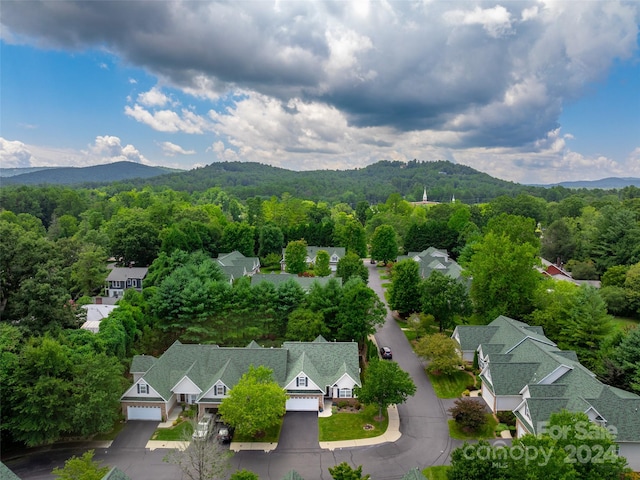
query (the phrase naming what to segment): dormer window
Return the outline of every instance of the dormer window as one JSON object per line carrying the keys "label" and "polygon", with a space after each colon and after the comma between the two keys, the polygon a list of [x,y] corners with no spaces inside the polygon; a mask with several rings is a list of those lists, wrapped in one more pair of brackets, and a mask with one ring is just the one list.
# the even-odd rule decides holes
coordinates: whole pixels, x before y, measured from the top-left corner
{"label": "dormer window", "polygon": [[308,377],[305,376],[305,375],[301,375],[296,378],[296,386],[299,387],[307,387],[308,385]]}
{"label": "dormer window", "polygon": [[215,386],[215,395],[218,396],[222,396],[226,395],[226,386],[224,385],[219,384]]}
{"label": "dormer window", "polygon": [[138,394],[147,394],[149,393],[149,389],[147,384],[143,383],[139,383],[137,386],[137,390]]}

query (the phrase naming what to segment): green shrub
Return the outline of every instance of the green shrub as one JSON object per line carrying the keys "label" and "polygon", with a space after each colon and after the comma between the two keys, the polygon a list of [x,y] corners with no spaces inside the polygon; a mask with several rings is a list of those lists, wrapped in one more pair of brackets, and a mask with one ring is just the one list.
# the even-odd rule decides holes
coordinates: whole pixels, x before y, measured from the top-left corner
{"label": "green shrub", "polygon": [[516,424],[516,418],[512,411],[498,411],[496,414],[497,417],[499,422],[508,426],[515,426]]}

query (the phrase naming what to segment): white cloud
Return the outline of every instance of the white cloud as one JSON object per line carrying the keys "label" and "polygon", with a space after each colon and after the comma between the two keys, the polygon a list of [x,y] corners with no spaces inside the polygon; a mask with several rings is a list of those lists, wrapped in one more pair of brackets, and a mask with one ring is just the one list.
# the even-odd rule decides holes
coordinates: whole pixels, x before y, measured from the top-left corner
{"label": "white cloud", "polygon": [[107,136],[97,136],[93,145],[89,145],[89,149],[87,153],[98,159],[98,163],[109,163],[119,161],[127,161],[147,164],[151,163],[132,145],[128,145],[122,146],[120,138],[106,135]]}
{"label": "white cloud", "polygon": [[3,168],[24,168],[32,166],[32,154],[28,147],[23,143],[19,141],[11,141],[0,137],[0,165]]}
{"label": "white cloud", "polygon": [[185,150],[180,146],[171,142],[166,141],[159,144],[163,151],[164,155],[168,156],[183,155],[192,155],[197,152],[194,150]]}
{"label": "white cloud", "polygon": [[205,118],[199,116],[192,111],[186,109],[182,109],[180,114],[170,110],[160,110],[151,112],[140,105],[136,104],[132,107],[127,105],[124,110],[125,114],[133,118],[139,122],[145,124],[158,131],[167,132],[180,132],[192,134],[200,134],[205,132],[211,130],[212,126]]}
{"label": "white cloud", "polygon": [[146,92],[140,93],[137,98],[137,102],[147,107],[161,107],[165,105],[170,102],[170,98],[160,91],[160,89],[156,86],[150,90]]}
{"label": "white cloud", "polygon": [[481,25],[491,37],[497,38],[505,35],[511,33],[511,14],[505,7],[498,5],[492,8],[484,9],[477,6],[472,10],[464,10],[458,9],[445,12],[443,16],[446,21],[454,25]]}
{"label": "white cloud", "polygon": [[129,78],[128,81],[130,84],[136,84],[138,83],[136,79],[134,78]]}

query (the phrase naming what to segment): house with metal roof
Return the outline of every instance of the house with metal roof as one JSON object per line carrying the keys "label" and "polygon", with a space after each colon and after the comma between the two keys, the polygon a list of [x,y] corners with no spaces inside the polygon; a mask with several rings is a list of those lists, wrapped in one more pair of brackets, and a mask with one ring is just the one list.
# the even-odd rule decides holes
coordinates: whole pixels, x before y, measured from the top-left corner
{"label": "house with metal roof", "polygon": [[501,315],[487,326],[457,326],[452,336],[466,353],[477,351],[482,383],[482,397],[493,412],[506,410],[513,411],[516,417],[516,428],[519,436],[527,433],[538,434],[542,432],[551,414],[565,409],[571,411],[586,413],[591,421],[614,432],[620,455],[627,457],[631,467],[640,471],[640,396],[607,385],[598,380],[595,374],[580,363],[575,352],[562,350],[545,336],[541,327],[531,326]]}
{"label": "house with metal roof", "polygon": [[357,342],[329,342],[320,336],[312,342],[285,342],[281,348],[264,348],[254,342],[243,348],[212,345],[184,344],[177,341],[159,358],[147,356],[135,356],[130,367],[135,382],[121,397],[122,412],[128,420],[161,420],[166,418],[177,405],[184,404],[197,405],[199,416],[207,412],[216,411],[221,402],[250,366],[265,366],[273,370],[273,378],[289,395],[286,405],[287,411],[318,411],[324,408],[324,399],[353,398],[353,388],[361,385]]}

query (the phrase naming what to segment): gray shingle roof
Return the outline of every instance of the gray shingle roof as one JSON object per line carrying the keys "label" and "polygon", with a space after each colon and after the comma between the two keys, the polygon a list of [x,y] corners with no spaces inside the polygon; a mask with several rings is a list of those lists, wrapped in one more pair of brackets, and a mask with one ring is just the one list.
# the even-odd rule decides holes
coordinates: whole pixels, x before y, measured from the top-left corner
{"label": "gray shingle roof", "polygon": [[113,467],[103,478],[102,476],[102,480],[131,480],[126,474],[116,467]]}
{"label": "gray shingle roof", "polygon": [[148,371],[153,365],[157,359],[155,357],[148,355],[135,355],[132,359],[130,370],[131,373],[143,373]]}
{"label": "gray shingle roof", "polygon": [[[285,342],[282,348],[263,348],[253,341],[246,347],[221,347],[214,345],[181,344],[178,340],[159,358],[155,360],[142,378],[166,401],[173,395],[171,389],[186,376],[202,391],[200,400],[216,382],[221,381],[229,388],[233,387],[250,366],[265,366],[273,370],[273,378],[283,388],[302,371],[322,389],[335,383],[346,373],[360,386],[357,343],[349,342],[328,342],[320,337],[312,342]],[[143,359],[134,359],[136,366],[143,363]]]}
{"label": "gray shingle roof", "polygon": [[11,470],[7,467],[4,463],[0,462],[0,480],[20,480],[20,478]]}
{"label": "gray shingle roof", "polygon": [[308,291],[314,282],[317,282],[324,287],[329,281],[334,280],[342,284],[342,278],[330,276],[324,277],[303,277],[287,273],[270,273],[268,274],[256,274],[251,277],[251,285],[253,286],[263,282],[267,282],[272,284],[276,287],[288,281],[294,281],[303,288],[303,290]]}
{"label": "gray shingle roof", "polygon": [[125,281],[128,279],[143,279],[147,276],[148,268],[144,267],[117,267],[112,269],[107,277],[106,281]]}

